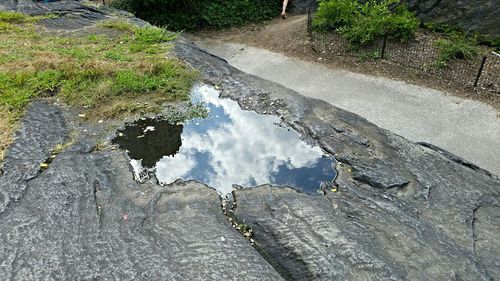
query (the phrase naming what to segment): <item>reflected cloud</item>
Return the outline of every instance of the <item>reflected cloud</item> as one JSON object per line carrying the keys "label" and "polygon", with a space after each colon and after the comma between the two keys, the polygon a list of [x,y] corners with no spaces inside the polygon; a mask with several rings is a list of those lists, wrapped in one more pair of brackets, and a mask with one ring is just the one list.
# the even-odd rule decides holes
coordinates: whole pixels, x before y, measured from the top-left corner
{"label": "reflected cloud", "polygon": [[156,176],[161,183],[167,184],[179,179],[195,179],[215,188],[221,194],[226,194],[232,191],[232,185],[251,186],[265,184],[288,185],[312,193],[317,189],[322,180],[332,180],[334,176],[332,159],[326,158],[319,147],[312,147],[299,139],[299,135],[295,131],[278,127],[279,119],[272,116],[264,116],[248,111],[241,110],[236,102],[229,99],[218,99],[219,92],[212,87],[204,85],[194,89],[194,93],[198,99],[206,103],[210,111],[210,118],[202,120],[196,120],[185,124],[182,134],[182,145],[175,155],[162,157],[156,165]]}

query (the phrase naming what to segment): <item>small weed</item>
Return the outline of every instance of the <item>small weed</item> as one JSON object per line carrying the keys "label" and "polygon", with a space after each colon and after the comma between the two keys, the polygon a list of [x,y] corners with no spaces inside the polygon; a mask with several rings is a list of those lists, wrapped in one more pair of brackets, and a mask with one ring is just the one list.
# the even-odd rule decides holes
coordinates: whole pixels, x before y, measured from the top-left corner
{"label": "small weed", "polygon": [[58,155],[69,147],[74,144],[74,136],[72,136],[71,140],[65,143],[61,144],[57,144],[51,151],[49,158],[47,158],[44,162],[40,163],[40,169],[44,170],[49,168],[50,165]]}
{"label": "small weed", "polygon": [[379,51],[377,50],[375,51],[363,51],[359,52],[359,55],[357,59],[360,62],[366,62],[364,61],[379,59],[381,56]]}
{"label": "small weed", "polygon": [[94,55],[92,51],[93,50],[86,49],[85,47],[75,46],[69,46],[66,48],[58,50],[58,53],[72,57],[79,60],[84,60],[92,58]]}
{"label": "small weed", "polygon": [[435,41],[435,43],[439,51],[439,55],[436,64],[439,67],[446,67],[451,60],[456,59],[471,59],[477,56],[479,52],[479,48],[477,46],[477,42],[473,39],[469,39],[462,35],[454,35],[447,39],[439,39]]}
{"label": "small weed", "polygon": [[119,116],[128,116],[140,114],[141,115],[147,113],[152,113],[156,114],[162,112],[162,107],[158,104],[150,102],[125,101],[116,100],[105,105],[96,117],[96,119],[102,118],[107,119],[111,118],[115,118]]}
{"label": "small weed", "polygon": [[250,239],[251,239],[253,235],[253,231],[249,225],[243,223],[241,224],[240,224],[236,227],[245,238]]}
{"label": "small weed", "polygon": [[128,22],[124,20],[107,20],[109,21],[104,21],[99,25],[106,28],[108,28],[115,29],[132,33],[134,32],[135,26]]}
{"label": "small weed", "polygon": [[166,107],[162,114],[163,118],[173,124],[180,123],[187,121],[187,120],[207,118],[208,116],[208,112],[206,108],[203,104],[194,104],[189,102],[184,104],[171,105]]}
{"label": "small weed", "polygon": [[57,155],[59,154],[68,148],[72,145],[74,144],[74,139],[71,139],[71,140],[67,142],[62,144],[57,144],[53,149],[52,148],[51,155]]}
{"label": "small weed", "polygon": [[152,26],[146,26],[148,27],[136,28],[134,29],[134,33],[137,41],[144,43],[150,44],[168,42],[174,40],[178,35],[177,33],[171,32],[163,28],[156,27]]}
{"label": "small weed", "polygon": [[104,54],[105,58],[116,61],[128,62],[132,60],[131,58],[120,52],[116,51],[109,51]]}
{"label": "small weed", "polygon": [[109,142],[102,140],[98,142],[97,142],[95,147],[95,151],[103,151],[109,146]]}
{"label": "small weed", "polygon": [[124,21],[106,21],[101,24],[101,26],[108,28],[116,29],[128,32],[134,35],[136,41],[143,44],[151,44],[168,42],[174,40],[178,35],[178,33],[172,32],[160,27],[152,26],[147,26],[139,27],[135,26],[128,22]]}

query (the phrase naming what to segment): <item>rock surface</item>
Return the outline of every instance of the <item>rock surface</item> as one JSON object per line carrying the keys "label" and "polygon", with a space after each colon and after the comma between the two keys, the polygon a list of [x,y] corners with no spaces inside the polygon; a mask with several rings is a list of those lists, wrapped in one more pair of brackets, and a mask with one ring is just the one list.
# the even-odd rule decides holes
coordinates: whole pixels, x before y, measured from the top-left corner
{"label": "rock surface", "polygon": [[310,6],[312,10],[315,10],[317,6],[317,1],[313,0],[289,0],[289,5],[288,9],[293,13],[307,13]]}
{"label": "rock surface", "polygon": [[418,17],[425,22],[435,22],[457,27],[467,32],[476,31],[494,37],[500,37],[500,0],[481,0],[471,1],[449,0],[406,0],[410,9],[416,12]]}
{"label": "rock surface", "polygon": [[[455,156],[435,147],[424,144],[415,144],[377,127],[356,115],[333,107],[321,101],[299,96],[283,87],[240,72],[185,42],[179,42],[176,47],[177,55],[201,70],[215,83],[223,85],[223,95],[238,101],[242,107],[283,116],[284,120],[302,134],[308,141],[318,143],[327,151],[335,155],[342,165],[338,166],[338,192],[329,192],[323,197],[306,196],[293,190],[266,187],[239,190],[234,193],[237,204],[236,217],[254,229],[257,246],[263,250],[270,263],[285,272],[292,280],[488,280],[500,278],[499,242],[498,223],[486,227],[483,223],[495,218],[500,212],[500,182],[497,177]],[[270,105],[277,103],[287,105],[277,108]],[[484,246],[491,243],[490,248]]]}
{"label": "rock surface", "polygon": [[80,139],[52,162],[47,170],[39,171],[38,167],[54,145],[68,138],[67,131],[63,129],[60,110],[43,102],[37,102],[31,106],[5,162],[5,174],[0,179],[0,197],[4,198],[4,208],[0,209],[0,274],[2,280],[227,280],[235,279],[280,280],[280,276],[231,225],[221,211],[219,198],[215,190],[196,182],[178,183],[164,188],[152,183],[140,184],[133,181],[126,154],[121,151],[95,151],[96,140],[88,137]]}
{"label": "rock surface", "polygon": [[[233,228],[222,212],[220,199],[214,190],[195,182],[179,182],[163,187],[151,182],[140,184],[134,182],[125,151],[95,149],[98,137],[88,133],[77,135],[74,144],[55,159],[46,170],[40,170],[39,164],[45,160],[54,146],[67,141],[71,131],[99,131],[96,125],[79,123],[72,118],[76,114],[69,109],[43,102],[33,103],[25,117],[5,160],[4,173],[0,178],[0,274],[6,280],[278,280],[492,280],[500,279],[500,179],[437,148],[413,143],[379,128],[356,115],[339,109],[320,101],[303,97],[284,87],[238,71],[222,60],[180,38],[174,49],[177,56],[201,71],[206,81],[221,86],[224,96],[237,100],[242,107],[262,113],[279,115],[309,142],[318,144],[340,161],[337,192],[327,190],[325,196],[308,196],[287,188],[265,186],[234,191],[234,218],[252,227],[257,250]],[[62,9],[72,1],[62,1],[53,6]]]}

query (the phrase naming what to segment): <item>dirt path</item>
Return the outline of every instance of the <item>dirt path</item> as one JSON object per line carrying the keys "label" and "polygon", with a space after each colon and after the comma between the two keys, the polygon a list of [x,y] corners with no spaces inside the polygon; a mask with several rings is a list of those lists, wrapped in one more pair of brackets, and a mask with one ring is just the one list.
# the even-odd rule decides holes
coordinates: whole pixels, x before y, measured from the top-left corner
{"label": "dirt path", "polygon": [[[264,49],[302,60],[319,63],[326,66],[355,72],[370,75],[382,76],[444,91],[450,94],[467,99],[477,100],[488,104],[500,111],[500,95],[491,93],[487,91],[475,91],[471,89],[465,89],[460,83],[452,83],[448,80],[437,76],[428,74],[416,69],[406,67],[387,60],[370,60],[362,61],[358,58],[345,56],[329,55],[323,52],[315,51],[311,42],[306,28],[307,24],[307,15],[290,16],[287,20],[276,19],[263,24],[251,24],[246,26],[224,30],[204,30],[196,34],[197,37],[233,43],[237,43]],[[431,40],[425,36],[417,40]]]}
{"label": "dirt path", "polygon": [[[288,37],[285,27],[290,28],[296,26],[303,21],[303,17],[291,17],[289,25],[274,21],[267,27],[259,27],[267,30],[258,37],[251,34],[246,37],[234,30],[224,32],[224,38],[211,36],[197,36],[191,38],[199,45],[218,56],[222,57],[235,67],[243,71],[284,85],[306,96],[322,99],[334,105],[357,114],[380,126],[415,142],[426,142],[439,146],[496,174],[500,174],[500,122],[496,109],[481,102],[464,99],[449,95],[444,92],[381,77],[371,76],[338,69],[276,53],[275,39],[272,34]],[[296,53],[302,49],[296,48],[292,50],[288,45],[280,49],[285,55],[292,51]],[[251,47],[255,39],[263,45],[267,44],[266,49]],[[307,42],[301,42],[306,53]],[[241,44],[243,37],[249,43]]]}

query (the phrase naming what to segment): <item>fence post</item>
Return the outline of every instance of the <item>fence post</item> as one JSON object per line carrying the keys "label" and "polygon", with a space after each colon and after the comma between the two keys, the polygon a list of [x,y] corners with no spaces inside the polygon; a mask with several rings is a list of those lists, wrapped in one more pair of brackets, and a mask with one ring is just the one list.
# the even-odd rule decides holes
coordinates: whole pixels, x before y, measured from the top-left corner
{"label": "fence post", "polygon": [[308,7],[308,11],[307,28],[309,37],[312,37],[312,9],[311,7],[312,3],[313,2],[309,1]]}
{"label": "fence post", "polygon": [[481,75],[487,58],[487,56],[484,56],[482,60],[482,62],[479,69],[474,85],[474,88],[478,87],[477,86]]}
{"label": "fence post", "polygon": [[388,33],[385,33],[384,37],[383,42],[381,53],[381,59],[384,59],[385,55],[386,46],[388,37]]}

